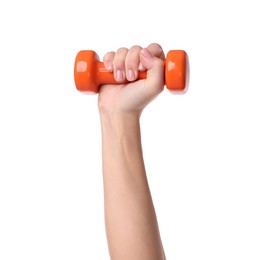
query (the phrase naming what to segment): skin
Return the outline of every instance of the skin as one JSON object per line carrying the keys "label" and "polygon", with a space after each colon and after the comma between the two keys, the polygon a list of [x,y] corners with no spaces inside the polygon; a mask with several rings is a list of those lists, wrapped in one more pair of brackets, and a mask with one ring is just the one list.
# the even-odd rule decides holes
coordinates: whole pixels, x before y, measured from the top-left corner
{"label": "skin", "polygon": [[[165,260],[164,252],[160,236],[159,228],[146,174],[142,151],[140,128],[140,117],[145,107],[162,92],[164,85],[164,61],[165,57],[161,46],[157,44],[150,44],[146,49],[139,46],[134,46],[129,49],[125,48],[121,48],[114,52],[110,52],[105,55],[103,60],[106,67],[109,71],[113,72],[116,80],[120,83],[126,78],[131,82],[129,84],[109,85],[102,86],[99,93],[98,104],[100,115],[102,134],[102,153],[104,196],[105,220],[108,247],[111,260]],[[139,70],[147,70],[147,79],[135,81]]]}

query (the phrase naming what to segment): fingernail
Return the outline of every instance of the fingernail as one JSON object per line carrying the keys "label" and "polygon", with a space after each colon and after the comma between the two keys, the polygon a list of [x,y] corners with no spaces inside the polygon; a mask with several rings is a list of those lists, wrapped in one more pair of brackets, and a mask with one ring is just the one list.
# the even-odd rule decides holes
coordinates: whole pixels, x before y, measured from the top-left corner
{"label": "fingernail", "polygon": [[148,58],[152,57],[151,53],[150,52],[147,48],[144,48],[143,50],[142,48],[142,52],[144,56]]}
{"label": "fingernail", "polygon": [[106,69],[109,71],[113,71],[113,69],[112,62],[108,61],[106,63]]}
{"label": "fingernail", "polygon": [[124,75],[122,71],[123,70],[117,70],[116,73],[116,79],[119,83],[120,82],[124,80]]}
{"label": "fingernail", "polygon": [[131,68],[128,72],[127,77],[129,78],[127,79],[131,81],[135,80],[135,73]]}

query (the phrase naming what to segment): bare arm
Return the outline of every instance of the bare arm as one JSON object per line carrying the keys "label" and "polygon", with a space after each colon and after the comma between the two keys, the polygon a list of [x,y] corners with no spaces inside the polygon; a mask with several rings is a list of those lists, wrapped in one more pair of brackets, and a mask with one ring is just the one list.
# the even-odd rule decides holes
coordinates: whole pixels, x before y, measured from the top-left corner
{"label": "bare arm", "polygon": [[[144,81],[120,86],[105,86],[101,91],[99,101],[99,106],[102,131],[102,147],[103,169],[104,191],[105,213],[105,219],[107,238],[111,260],[161,260],[165,259],[158,226],[155,212],[147,180],[142,152],[141,140],[139,119],[144,106],[162,91],[161,78],[153,80],[155,84],[151,86],[149,91],[144,93],[140,92],[140,88],[145,87]],[[113,63],[115,74],[117,69],[116,66],[128,66],[126,60],[130,61],[137,57],[134,67],[136,70],[140,62],[139,58],[141,49],[134,46],[132,52],[125,50],[121,53],[107,55],[105,61],[111,60]],[[143,57],[144,67],[157,66],[158,73],[157,78],[161,76],[162,64],[157,57],[153,58],[159,64],[151,64]],[[152,45],[149,50],[159,55],[161,50],[158,45]],[[128,100],[134,95],[141,95],[138,99]],[[127,78],[127,70],[125,67],[124,72]],[[130,91],[126,89],[132,87]],[[140,93],[135,93],[135,89]]]}

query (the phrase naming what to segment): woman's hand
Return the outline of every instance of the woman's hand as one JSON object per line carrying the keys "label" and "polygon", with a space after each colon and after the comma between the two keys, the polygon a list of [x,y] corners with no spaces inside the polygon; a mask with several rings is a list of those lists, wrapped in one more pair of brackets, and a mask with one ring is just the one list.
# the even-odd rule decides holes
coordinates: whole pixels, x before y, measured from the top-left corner
{"label": "woman's hand", "polygon": [[[119,83],[126,79],[131,82],[127,84],[111,85],[102,85],[99,92],[98,104],[100,113],[105,114],[117,113],[122,114],[131,114],[140,115],[146,105],[152,101],[156,97],[160,94],[164,87],[164,63],[165,55],[160,45],[154,43],[145,48],[138,46],[134,46],[129,49],[125,48],[121,48],[114,52],[107,53],[104,57],[104,64],[107,70],[113,72],[115,80]],[[138,71],[147,70],[147,78],[145,79],[136,81],[138,73]]]}

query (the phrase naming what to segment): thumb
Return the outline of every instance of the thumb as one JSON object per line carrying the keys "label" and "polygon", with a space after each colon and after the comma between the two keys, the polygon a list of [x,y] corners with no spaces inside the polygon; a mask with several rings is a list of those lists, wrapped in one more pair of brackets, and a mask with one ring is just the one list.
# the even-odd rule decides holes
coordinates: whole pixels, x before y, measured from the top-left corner
{"label": "thumb", "polygon": [[143,66],[147,69],[147,76],[146,81],[147,87],[151,88],[149,89],[157,90],[158,92],[163,90],[164,84],[164,61],[161,59],[155,56],[146,48],[145,48],[141,50],[140,55],[140,61]]}

